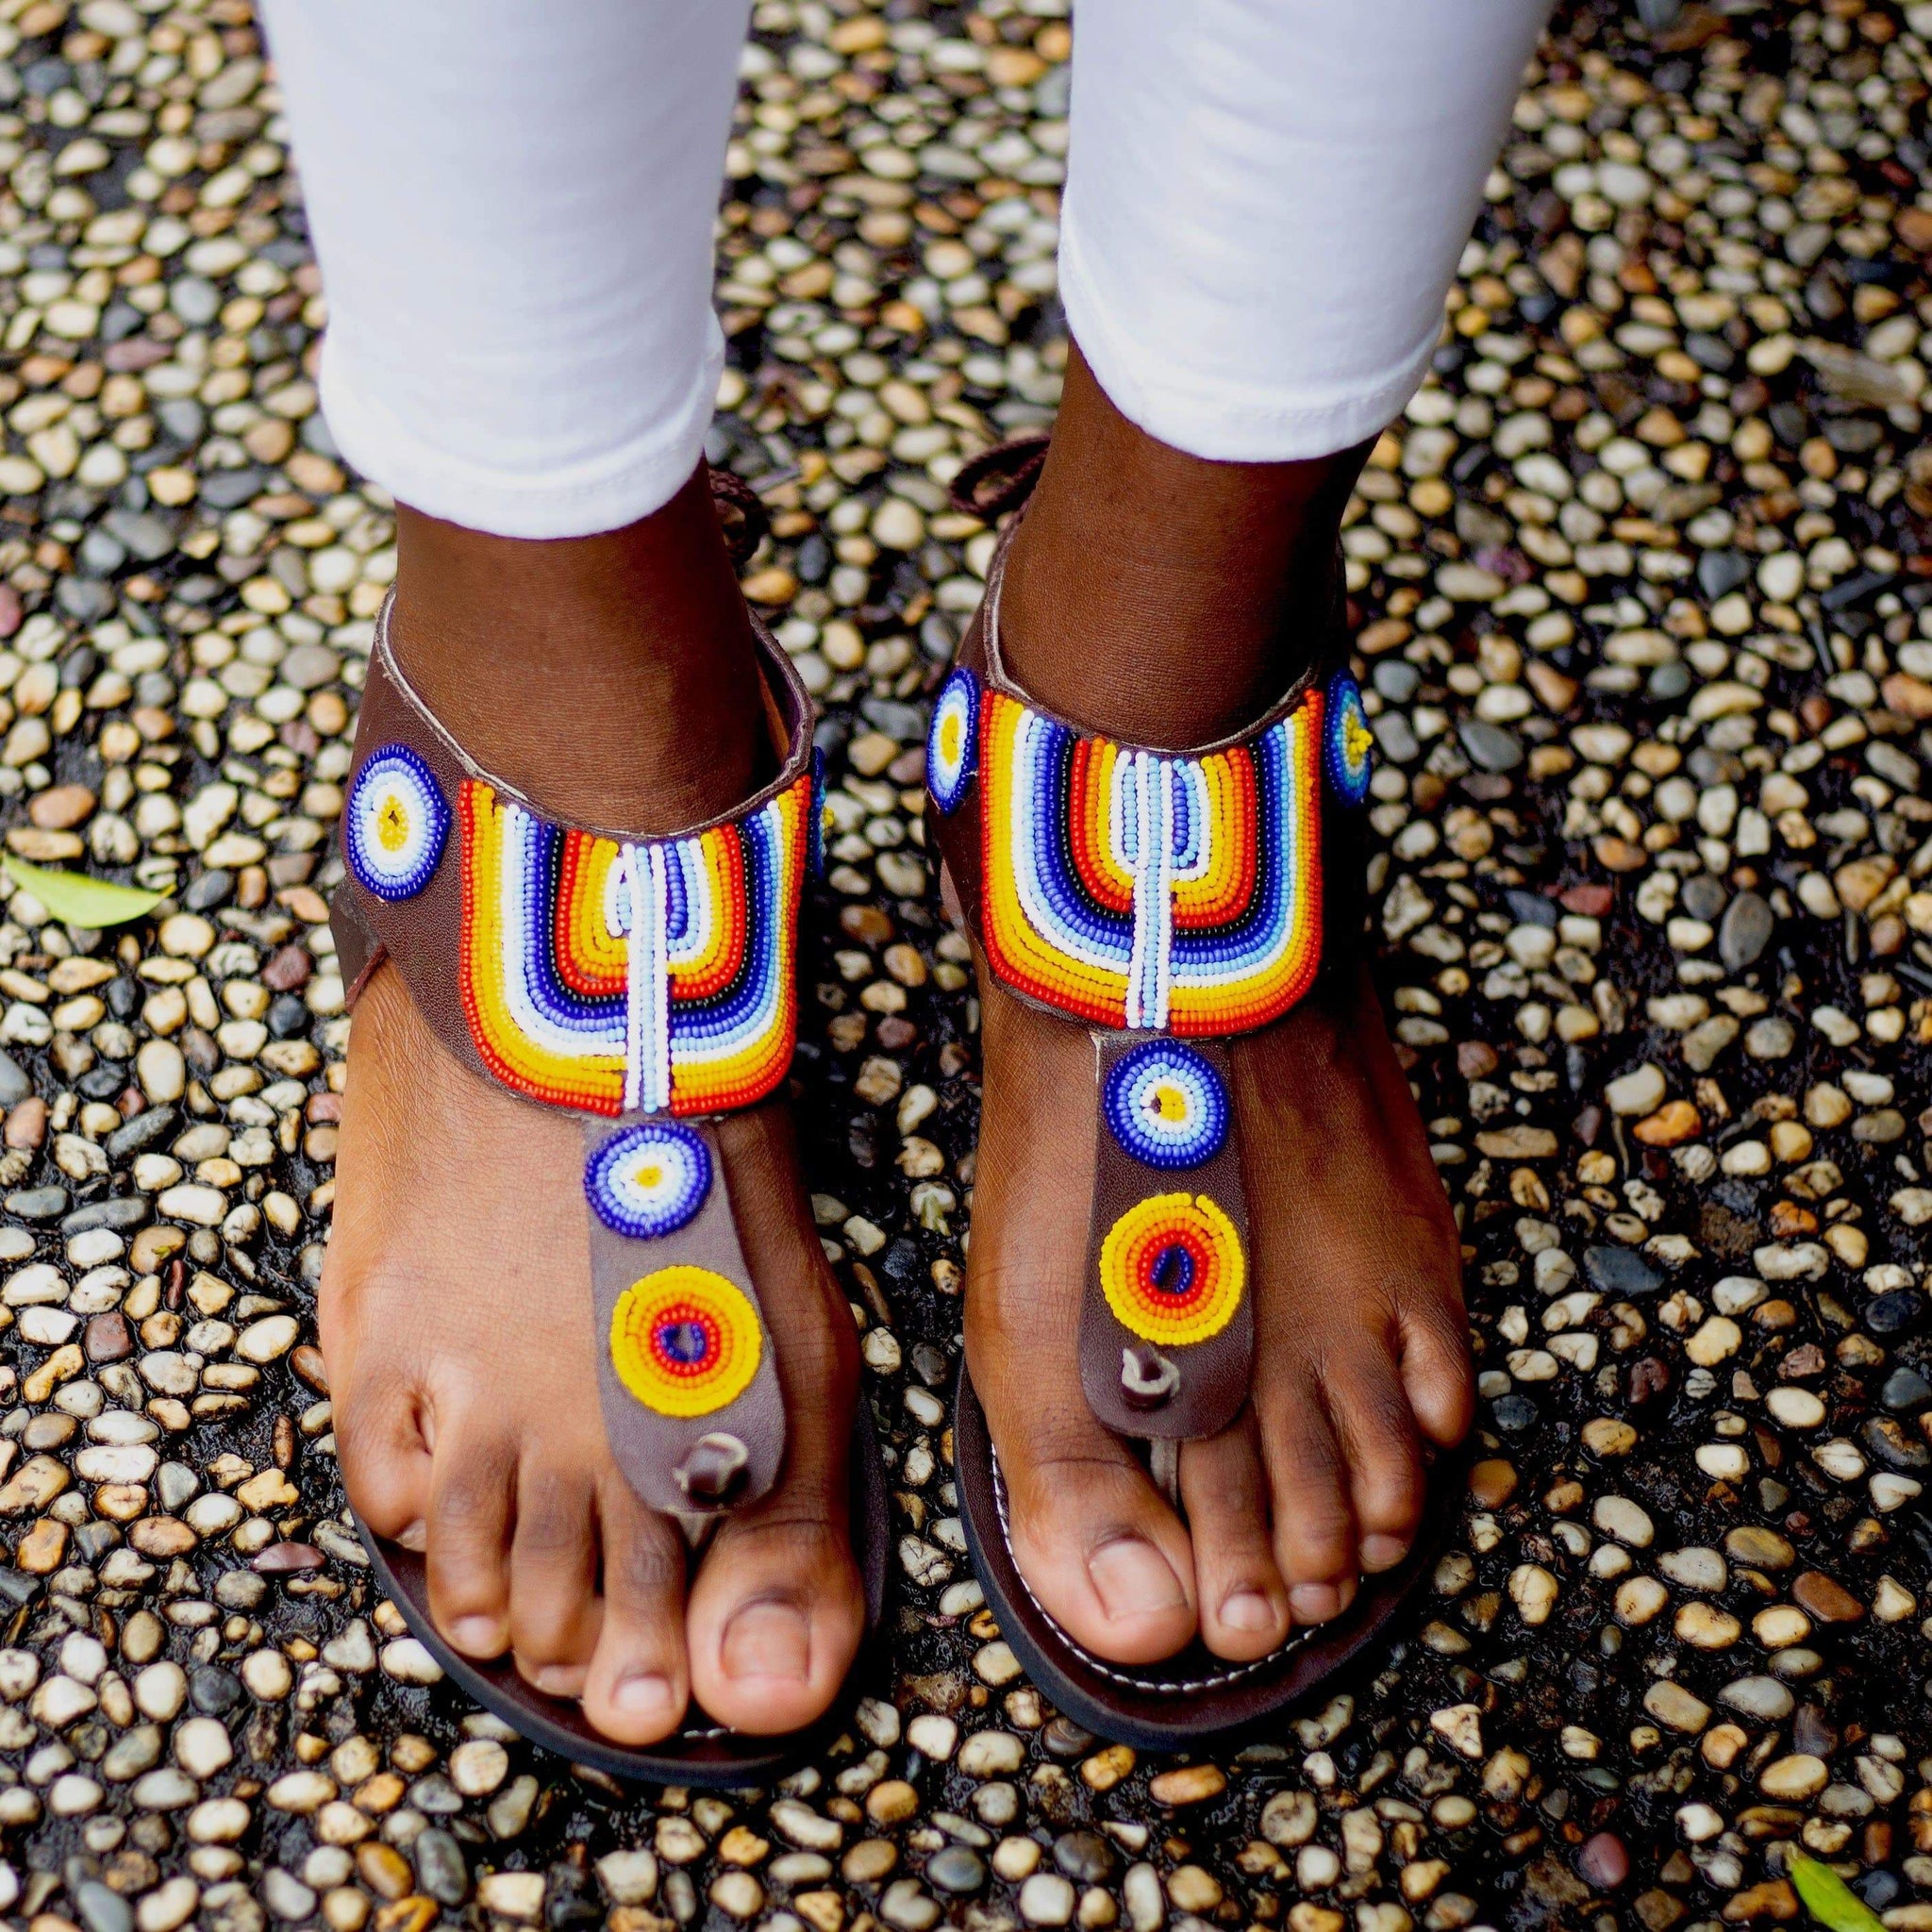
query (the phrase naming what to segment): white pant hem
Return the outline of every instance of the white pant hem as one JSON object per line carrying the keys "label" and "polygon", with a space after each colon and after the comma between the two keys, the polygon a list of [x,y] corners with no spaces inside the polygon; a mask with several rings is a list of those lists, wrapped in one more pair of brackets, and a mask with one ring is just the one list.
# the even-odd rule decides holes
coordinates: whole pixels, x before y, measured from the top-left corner
{"label": "white pant hem", "polygon": [[714,328],[714,341],[677,411],[621,446],[562,467],[514,473],[467,460],[425,441],[378,399],[383,385],[359,375],[352,343],[334,331],[325,335],[321,363],[321,401],[327,426],[343,458],[362,474],[377,478],[397,501],[435,518],[491,535],[538,541],[585,536],[620,528],[664,507],[689,480],[698,462],[714,409],[724,348]]}
{"label": "white pant hem", "polygon": [[1379,434],[1397,416],[1419,388],[1441,337],[1436,328],[1385,378],[1331,397],[1270,390],[1248,375],[1223,383],[1153,360],[1149,343],[1112,324],[1109,308],[1085,266],[1074,229],[1070,224],[1062,231],[1058,262],[1059,291],[1072,335],[1105,393],[1130,422],[1165,443],[1205,460],[1260,462],[1305,460],[1334,455]]}

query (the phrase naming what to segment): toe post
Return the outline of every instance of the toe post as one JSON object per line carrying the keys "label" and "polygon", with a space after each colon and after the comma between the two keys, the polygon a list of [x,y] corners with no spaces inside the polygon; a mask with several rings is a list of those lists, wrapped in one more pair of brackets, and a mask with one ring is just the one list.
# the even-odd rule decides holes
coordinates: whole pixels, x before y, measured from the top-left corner
{"label": "toe post", "polygon": [[1180,1390],[1180,1374],[1174,1362],[1142,1341],[1122,1348],[1121,1392],[1128,1407],[1140,1414],[1150,1413],[1166,1406]]}
{"label": "toe post", "polygon": [[701,1437],[674,1471],[675,1481],[690,1507],[700,1510],[723,1509],[738,1500],[744,1489],[752,1457],[741,1439],[725,1431],[711,1431]]}

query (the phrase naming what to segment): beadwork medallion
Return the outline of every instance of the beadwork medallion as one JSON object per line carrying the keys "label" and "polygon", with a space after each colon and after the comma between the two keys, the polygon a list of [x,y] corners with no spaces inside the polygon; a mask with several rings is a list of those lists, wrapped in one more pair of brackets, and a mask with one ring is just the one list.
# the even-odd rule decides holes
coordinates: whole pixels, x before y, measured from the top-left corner
{"label": "beadwork medallion", "polygon": [[433,773],[418,754],[403,744],[391,743],[379,748],[362,766],[351,789],[343,817],[345,858],[352,874],[364,889],[388,902],[416,897],[429,882],[441,857],[450,824],[450,810]]}
{"label": "beadwork medallion", "polygon": [[974,769],[979,708],[978,682],[971,671],[959,666],[951,672],[934,707],[927,741],[927,786],[941,812],[952,813],[962,798]]}
{"label": "beadwork medallion", "polygon": [[1240,1235],[1230,1218],[1209,1195],[1178,1192],[1146,1198],[1124,1210],[1110,1227],[1099,1252],[1099,1282],[1118,1322],[1134,1335],[1161,1348],[1206,1341],[1228,1325],[1240,1306],[1244,1287],[1245,1260]]}
{"label": "beadwork medallion", "polygon": [[1116,1061],[1106,1078],[1102,1103],[1108,1125],[1120,1148],[1144,1165],[1170,1170],[1196,1167],[1211,1159],[1225,1143],[1230,1114],[1227,1093],[1220,1075],[1199,1054],[1176,1041],[1155,1040],[1134,1049]]}
{"label": "beadwork medallion", "polygon": [[1351,807],[1360,806],[1367,798],[1373,771],[1374,736],[1368,724],[1359,686],[1346,670],[1336,673],[1327,689],[1324,759],[1329,784],[1341,803]]}
{"label": "beadwork medallion", "polygon": [[750,1386],[761,1357],[762,1334],[758,1313],[744,1292],[723,1274],[695,1266],[676,1265],[654,1272],[625,1291],[613,1310],[609,1340],[613,1364],[626,1390],[647,1407],[661,1415],[685,1418],[710,1414],[730,1405]]}
{"label": "beadwork medallion", "polygon": [[810,802],[808,816],[808,864],[813,880],[823,880],[825,873],[825,837],[828,804],[825,756],[823,747],[814,746],[812,757]]}
{"label": "beadwork medallion", "polygon": [[636,1240],[661,1239],[688,1225],[703,1206],[712,1184],[712,1161],[707,1143],[697,1132],[675,1122],[651,1122],[618,1130],[597,1148],[586,1165],[584,1182],[587,1197],[602,1223],[615,1233]]}

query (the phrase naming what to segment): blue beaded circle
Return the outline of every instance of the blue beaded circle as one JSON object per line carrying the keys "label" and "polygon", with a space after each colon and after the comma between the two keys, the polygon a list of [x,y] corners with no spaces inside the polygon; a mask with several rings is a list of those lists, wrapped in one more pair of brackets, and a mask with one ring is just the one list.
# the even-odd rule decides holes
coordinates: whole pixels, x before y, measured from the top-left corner
{"label": "blue beaded circle", "polygon": [[1325,704],[1324,762],[1330,786],[1341,803],[1353,807],[1361,805],[1368,795],[1373,768],[1374,737],[1368,723],[1359,686],[1346,670],[1336,673],[1328,684]]}
{"label": "blue beaded circle", "polygon": [[1124,1151],[1145,1165],[1169,1170],[1191,1168],[1211,1159],[1225,1144],[1230,1116],[1227,1093],[1220,1075],[1200,1054],[1175,1041],[1150,1041],[1122,1056],[1109,1072],[1104,1089],[1104,1112],[1110,1131]]}
{"label": "blue beaded circle", "polygon": [[619,1130],[598,1146],[586,1165],[584,1183],[588,1200],[600,1220],[614,1232],[637,1240],[658,1239],[678,1231],[695,1217],[708,1196],[712,1181],[712,1159],[704,1139],[690,1127],[672,1122],[648,1122]]}
{"label": "blue beaded circle", "polygon": [[959,804],[974,770],[979,705],[978,683],[971,671],[961,667],[951,672],[935,704],[927,741],[926,772],[928,791],[942,813],[951,813]]}
{"label": "blue beaded circle", "polygon": [[438,864],[450,825],[450,810],[433,773],[418,754],[398,742],[380,747],[361,767],[352,786],[343,817],[345,859],[353,875],[365,890],[387,901],[413,898],[426,887]]}

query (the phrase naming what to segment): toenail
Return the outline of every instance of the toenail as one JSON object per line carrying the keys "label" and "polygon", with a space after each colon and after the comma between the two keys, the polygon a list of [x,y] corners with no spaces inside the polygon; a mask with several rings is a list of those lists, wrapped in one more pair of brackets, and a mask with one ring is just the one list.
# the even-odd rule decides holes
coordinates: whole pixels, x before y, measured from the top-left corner
{"label": "toenail", "polygon": [[500,1626],[496,1619],[476,1615],[458,1618],[452,1623],[448,1635],[453,1646],[468,1655],[489,1656],[501,1647]]}
{"label": "toenail", "polygon": [[1266,1596],[1257,1591],[1243,1590],[1233,1593],[1224,1601],[1221,1614],[1223,1623],[1230,1629],[1258,1633],[1272,1629],[1276,1620],[1274,1607]]}
{"label": "toenail", "polygon": [[1126,1536],[1102,1545],[1089,1557],[1089,1573],[1106,1615],[1111,1620],[1156,1614],[1186,1606],[1186,1595],[1168,1562],[1157,1548],[1139,1537]]}
{"label": "toenail", "polygon": [[1390,1535],[1371,1534],[1363,1540],[1360,1552],[1362,1566],[1366,1571],[1380,1572],[1394,1567],[1407,1555],[1407,1545],[1404,1540]]}
{"label": "toenail", "polygon": [[672,1690],[668,1679],[658,1674],[639,1674],[625,1678],[618,1684],[612,1694],[613,1707],[627,1715],[641,1718],[653,1715],[671,1704]]}
{"label": "toenail", "polygon": [[547,1695],[561,1698],[576,1698],[582,1694],[587,1674],[582,1666],[543,1666],[535,1673],[534,1681],[536,1688]]}
{"label": "toenail", "polygon": [[801,1610],[785,1603],[764,1602],[748,1604],[734,1614],[725,1628],[721,1645],[721,1662],[726,1674],[741,1680],[761,1678],[807,1680],[809,1674],[809,1625]]}
{"label": "toenail", "polygon": [[1290,1594],[1291,1606],[1297,1620],[1306,1623],[1318,1623],[1334,1617],[1341,1608],[1340,1594],[1334,1587],[1326,1584],[1305,1584],[1293,1587]]}
{"label": "toenail", "polygon": [[419,1554],[426,1550],[427,1535],[425,1523],[421,1519],[417,1519],[400,1531],[394,1540],[401,1547]]}

